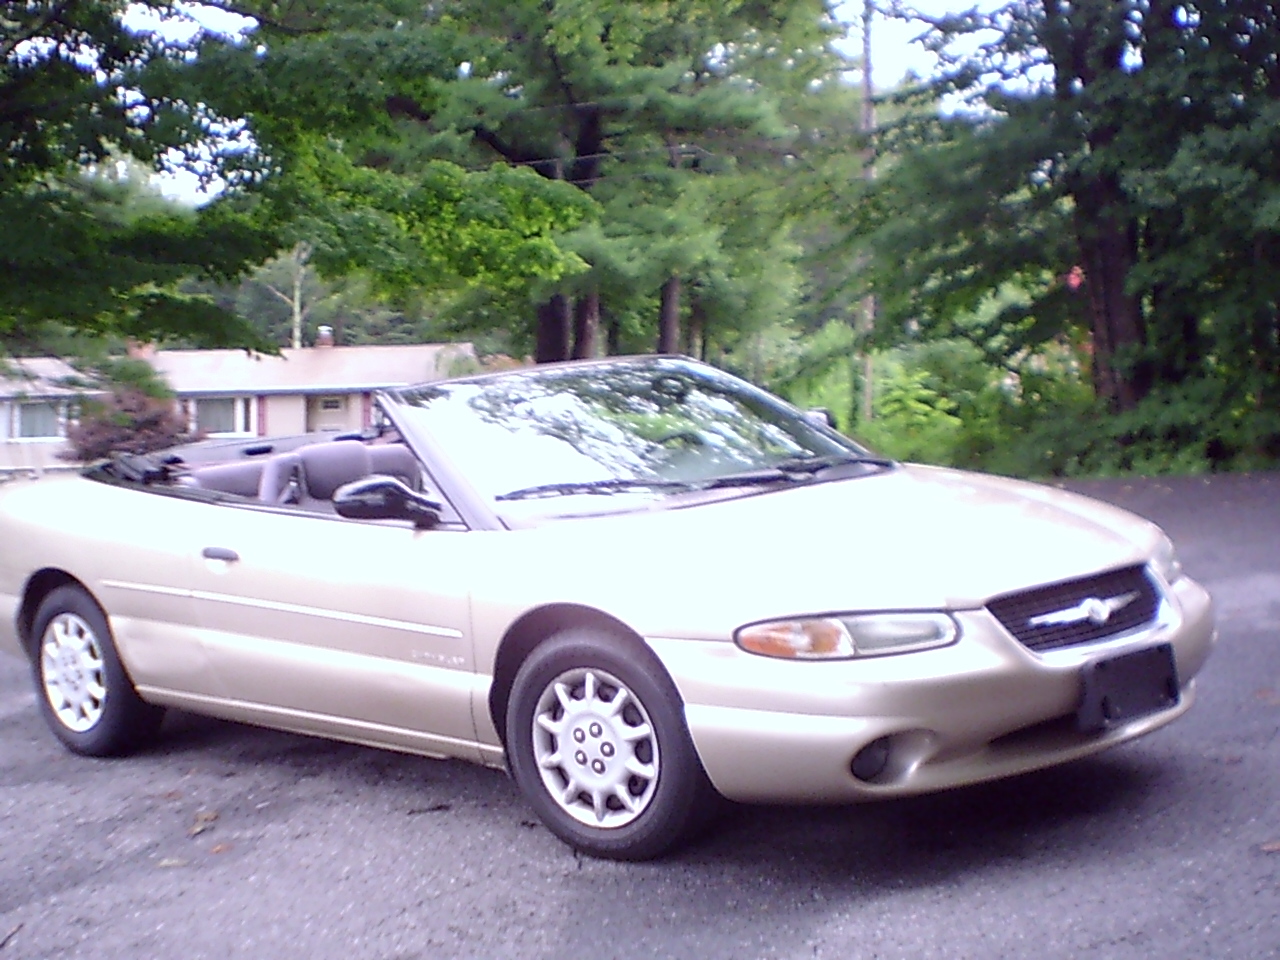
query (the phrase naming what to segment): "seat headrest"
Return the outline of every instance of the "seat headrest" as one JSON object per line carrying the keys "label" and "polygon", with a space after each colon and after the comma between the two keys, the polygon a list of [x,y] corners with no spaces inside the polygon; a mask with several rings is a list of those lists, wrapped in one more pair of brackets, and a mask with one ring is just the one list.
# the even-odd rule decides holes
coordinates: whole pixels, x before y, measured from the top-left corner
{"label": "seat headrest", "polygon": [[339,486],[370,474],[371,470],[368,448],[359,440],[340,440],[314,444],[300,448],[297,452],[302,465],[302,471],[307,494],[313,498],[329,500]]}

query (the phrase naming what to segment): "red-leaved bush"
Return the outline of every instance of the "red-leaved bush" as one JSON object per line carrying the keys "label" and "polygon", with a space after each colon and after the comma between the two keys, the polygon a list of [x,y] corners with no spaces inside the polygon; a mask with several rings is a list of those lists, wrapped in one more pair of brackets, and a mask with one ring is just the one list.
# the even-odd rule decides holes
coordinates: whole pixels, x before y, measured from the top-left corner
{"label": "red-leaved bush", "polygon": [[105,399],[88,401],[83,406],[79,422],[68,427],[67,437],[73,449],[66,455],[69,459],[89,461],[123,452],[141,454],[164,448],[192,439],[187,433],[185,422],[175,408],[172,400],[155,398],[135,389],[120,389]]}

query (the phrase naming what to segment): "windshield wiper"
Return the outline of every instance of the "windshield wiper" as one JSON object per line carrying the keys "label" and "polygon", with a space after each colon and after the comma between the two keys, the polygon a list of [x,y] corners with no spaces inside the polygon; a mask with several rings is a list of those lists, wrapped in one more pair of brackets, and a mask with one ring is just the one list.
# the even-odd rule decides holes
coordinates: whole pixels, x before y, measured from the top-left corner
{"label": "windshield wiper", "polygon": [[684,491],[696,489],[701,485],[684,481],[632,478],[613,478],[591,481],[564,482],[543,484],[515,490],[494,497],[498,501],[509,501],[542,497],[590,494],[606,494],[631,490],[677,490]]}
{"label": "windshield wiper", "polygon": [[790,473],[812,474],[828,468],[850,464],[869,465],[888,469],[896,466],[895,461],[887,458],[857,454],[838,453],[834,454],[818,455],[796,457],[781,461],[772,465],[775,469]]}
{"label": "windshield wiper", "polygon": [[825,469],[847,465],[867,465],[888,469],[896,466],[895,461],[886,458],[842,453],[836,454],[796,457],[780,461],[762,469],[719,477],[701,484],[700,489],[714,489],[772,483],[781,481],[794,482],[806,481]]}
{"label": "windshield wiper", "polygon": [[686,492],[763,484],[784,481],[796,482],[809,479],[824,469],[852,464],[891,468],[896,465],[894,461],[884,458],[852,454],[831,454],[799,457],[783,460],[763,469],[727,475],[707,480],[688,481],[633,478],[614,478],[589,481],[557,482],[521,488],[496,496],[496,501],[510,501],[543,497],[614,493],[635,490],[674,491]]}

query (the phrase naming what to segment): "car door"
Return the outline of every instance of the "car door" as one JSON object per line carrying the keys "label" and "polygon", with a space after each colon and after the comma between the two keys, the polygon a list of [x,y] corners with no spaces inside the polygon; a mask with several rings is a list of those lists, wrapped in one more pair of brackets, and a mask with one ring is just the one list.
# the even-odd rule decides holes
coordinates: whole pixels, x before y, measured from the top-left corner
{"label": "car door", "polygon": [[190,594],[196,570],[196,529],[206,505],[132,485],[70,479],[27,488],[40,498],[24,513],[23,526],[14,528],[13,535],[28,544],[34,567],[67,570],[86,585],[107,614],[118,651],[136,687],[157,700],[175,691],[208,694],[214,691],[206,650],[200,638]]}
{"label": "car door", "polygon": [[470,633],[467,567],[458,548],[466,532],[417,530],[408,524],[351,520],[289,508],[229,507],[216,526],[208,528],[192,596],[204,641],[230,715],[285,728],[422,751],[474,757],[475,731],[470,708],[475,675]]}

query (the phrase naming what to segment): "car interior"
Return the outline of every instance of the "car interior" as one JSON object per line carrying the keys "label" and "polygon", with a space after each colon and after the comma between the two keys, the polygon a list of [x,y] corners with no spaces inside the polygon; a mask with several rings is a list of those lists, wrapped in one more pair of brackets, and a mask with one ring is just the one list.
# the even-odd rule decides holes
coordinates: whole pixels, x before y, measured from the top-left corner
{"label": "car interior", "polygon": [[182,475],[178,482],[184,485],[224,492],[274,505],[294,505],[317,512],[333,512],[333,495],[341,485],[369,476],[384,475],[396,477],[412,490],[421,490],[421,473],[416,458],[401,442],[369,444],[357,439],[342,438],[304,445],[293,450],[250,457],[233,461],[199,465]]}

